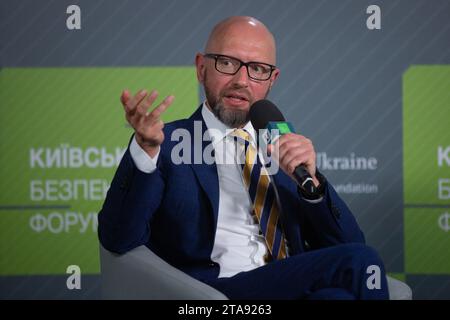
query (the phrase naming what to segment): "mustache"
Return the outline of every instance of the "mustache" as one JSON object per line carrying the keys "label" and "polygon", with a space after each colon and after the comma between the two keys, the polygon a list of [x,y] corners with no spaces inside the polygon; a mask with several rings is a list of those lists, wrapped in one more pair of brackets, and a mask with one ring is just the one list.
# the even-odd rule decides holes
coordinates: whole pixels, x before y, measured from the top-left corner
{"label": "mustache", "polygon": [[252,101],[252,97],[249,91],[244,89],[227,89],[229,90],[225,90],[222,94],[223,97],[232,96],[236,96],[244,99],[248,101]]}

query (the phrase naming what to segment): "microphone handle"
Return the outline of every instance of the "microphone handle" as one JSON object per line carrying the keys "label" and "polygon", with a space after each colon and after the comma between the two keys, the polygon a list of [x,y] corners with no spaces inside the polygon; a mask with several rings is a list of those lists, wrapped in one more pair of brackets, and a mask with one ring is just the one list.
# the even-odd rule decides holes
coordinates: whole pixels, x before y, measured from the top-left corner
{"label": "microphone handle", "polygon": [[300,165],[295,168],[295,169],[293,174],[297,181],[300,187],[309,194],[314,194],[318,191],[314,184],[312,178],[304,166]]}

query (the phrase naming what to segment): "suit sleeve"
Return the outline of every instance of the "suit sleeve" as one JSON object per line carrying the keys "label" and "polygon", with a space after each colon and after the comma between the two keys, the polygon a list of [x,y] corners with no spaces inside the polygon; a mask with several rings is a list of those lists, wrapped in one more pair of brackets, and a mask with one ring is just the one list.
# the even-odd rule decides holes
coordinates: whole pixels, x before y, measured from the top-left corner
{"label": "suit sleeve", "polygon": [[302,231],[311,249],[316,249],[341,244],[354,242],[365,243],[364,235],[351,211],[329,183],[326,182],[324,195],[322,201],[316,203],[312,203],[302,198],[300,201],[300,209],[303,213],[304,225]]}
{"label": "suit sleeve", "polygon": [[158,209],[162,199],[165,184],[160,169],[159,159],[157,168],[151,173],[146,173],[139,170],[136,166],[131,156],[129,147],[121,161],[113,179],[102,208],[98,216],[98,233],[101,244],[110,251],[120,253],[126,252],[136,247],[147,243],[150,236],[150,224],[153,216]]}

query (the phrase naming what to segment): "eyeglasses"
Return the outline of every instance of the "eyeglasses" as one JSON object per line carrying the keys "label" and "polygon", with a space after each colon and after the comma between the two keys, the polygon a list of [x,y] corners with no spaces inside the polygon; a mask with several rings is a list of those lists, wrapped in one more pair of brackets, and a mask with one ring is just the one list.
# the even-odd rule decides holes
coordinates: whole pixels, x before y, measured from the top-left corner
{"label": "eyeglasses", "polygon": [[225,74],[231,75],[235,75],[239,71],[242,66],[246,67],[249,78],[260,81],[265,81],[271,78],[272,72],[277,68],[273,65],[259,62],[244,62],[236,58],[224,55],[207,53],[204,56],[215,60],[215,69],[219,72]]}

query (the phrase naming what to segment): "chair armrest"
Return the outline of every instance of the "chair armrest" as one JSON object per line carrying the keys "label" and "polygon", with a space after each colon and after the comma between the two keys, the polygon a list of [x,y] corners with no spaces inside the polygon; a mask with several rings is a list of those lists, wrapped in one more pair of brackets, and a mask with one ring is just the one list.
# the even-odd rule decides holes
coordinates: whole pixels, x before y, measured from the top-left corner
{"label": "chair armrest", "polygon": [[410,287],[405,283],[391,277],[387,276],[388,289],[389,291],[390,296],[390,300],[412,300],[412,291]]}
{"label": "chair armrest", "polygon": [[100,245],[100,254],[102,286],[102,299],[149,299],[182,300],[227,300],[226,296],[210,286],[197,280],[167,263],[155,254],[146,246],[141,246],[121,255],[113,253],[107,250]]}

